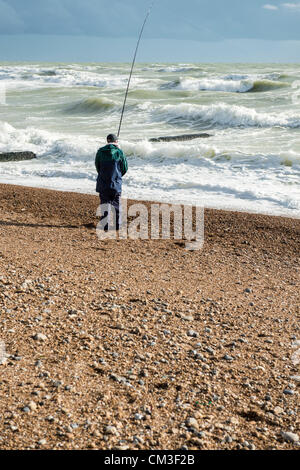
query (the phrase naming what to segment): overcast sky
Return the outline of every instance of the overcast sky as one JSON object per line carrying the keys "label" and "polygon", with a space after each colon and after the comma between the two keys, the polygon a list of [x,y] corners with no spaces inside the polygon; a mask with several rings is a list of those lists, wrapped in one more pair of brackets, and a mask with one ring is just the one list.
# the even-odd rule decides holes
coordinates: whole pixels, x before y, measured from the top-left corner
{"label": "overcast sky", "polygon": [[[278,61],[290,60],[299,62],[300,28],[300,1],[291,3],[275,0],[269,3],[261,0],[156,0],[144,34],[144,44],[145,60],[185,60],[182,56],[189,52],[189,60],[201,61],[197,42],[207,46],[206,53],[211,51],[212,61],[219,60],[218,53],[223,58],[220,47],[230,43],[232,49],[228,51],[225,60],[240,61],[241,49],[239,45],[244,44],[244,53],[249,54],[249,59],[255,60],[255,49],[257,49],[257,60],[266,60],[274,55],[274,50],[278,49]],[[83,61],[88,54],[88,60],[108,60],[110,55],[117,60],[129,60],[128,51],[124,49],[124,44],[131,45],[130,38],[136,38],[151,1],[152,0],[0,0],[0,60],[55,60],[68,59],[68,53],[71,60],[77,59]],[[60,35],[69,36],[60,41],[60,48],[56,50]],[[94,49],[91,41],[91,37],[96,37]],[[175,43],[179,57],[173,54]],[[160,40],[162,48],[157,48],[157,40]],[[144,61],[144,57],[139,56],[139,61]],[[42,35],[38,41],[36,35]]]}

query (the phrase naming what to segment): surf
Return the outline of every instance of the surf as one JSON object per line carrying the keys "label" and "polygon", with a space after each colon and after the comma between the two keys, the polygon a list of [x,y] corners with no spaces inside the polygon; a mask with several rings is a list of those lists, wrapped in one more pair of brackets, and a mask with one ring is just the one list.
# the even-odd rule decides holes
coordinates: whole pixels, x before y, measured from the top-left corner
{"label": "surf", "polygon": [[231,105],[223,103],[208,105],[201,105],[185,103],[174,105],[165,105],[158,107],[152,107],[152,113],[153,119],[159,120],[164,120],[171,124],[193,125],[193,127],[206,125],[210,126],[229,127],[282,127],[294,129],[300,127],[300,115],[291,114],[286,112],[279,114],[275,114],[263,112],[259,112],[252,108],[236,105]]}
{"label": "surf", "polygon": [[70,105],[65,108],[64,112],[68,114],[94,114],[101,113],[113,110],[115,107],[115,103],[111,101],[100,98],[88,98]]}
{"label": "surf", "polygon": [[238,80],[232,80],[208,78],[204,79],[186,78],[180,78],[162,85],[159,89],[164,90],[197,91],[213,91],[233,93],[263,92],[289,87],[290,83],[268,80],[252,80],[248,79]]}

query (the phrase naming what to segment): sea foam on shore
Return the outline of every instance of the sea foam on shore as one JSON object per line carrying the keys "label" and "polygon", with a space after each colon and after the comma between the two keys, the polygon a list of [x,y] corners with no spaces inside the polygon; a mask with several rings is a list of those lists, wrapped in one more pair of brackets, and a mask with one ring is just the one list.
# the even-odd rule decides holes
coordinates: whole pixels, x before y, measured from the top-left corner
{"label": "sea foam on shore", "polygon": [[[300,82],[300,67],[295,65],[253,64],[137,64],[131,85],[121,135],[121,145],[128,157],[130,170],[124,181],[124,196],[145,199],[181,202],[219,208],[249,211],[295,217],[300,217],[300,159],[299,146],[300,106],[297,87]],[[0,85],[5,91],[6,103],[0,106],[0,152],[19,151],[31,151],[38,155],[36,162],[1,164],[0,182],[90,193],[95,191],[95,174],[94,160],[97,148],[105,144],[105,136],[118,127],[130,66],[125,64],[10,64],[0,64]],[[212,136],[204,142],[200,139],[187,142],[168,142],[150,143],[148,139],[168,135],[192,134],[206,131]]]}

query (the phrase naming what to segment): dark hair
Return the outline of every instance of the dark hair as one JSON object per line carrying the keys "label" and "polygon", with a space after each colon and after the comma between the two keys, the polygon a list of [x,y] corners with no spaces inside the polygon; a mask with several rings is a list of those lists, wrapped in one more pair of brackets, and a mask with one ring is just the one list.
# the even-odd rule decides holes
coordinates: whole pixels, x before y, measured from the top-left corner
{"label": "dark hair", "polygon": [[107,137],[107,141],[110,142],[117,142],[118,139],[116,135],[114,134],[109,134]]}

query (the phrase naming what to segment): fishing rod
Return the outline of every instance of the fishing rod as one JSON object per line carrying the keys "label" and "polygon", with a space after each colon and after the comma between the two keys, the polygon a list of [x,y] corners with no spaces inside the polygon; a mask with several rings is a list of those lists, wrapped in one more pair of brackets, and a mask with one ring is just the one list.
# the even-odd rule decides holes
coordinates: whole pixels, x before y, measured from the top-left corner
{"label": "fishing rod", "polygon": [[137,44],[135,51],[133,60],[129,77],[126,91],[122,110],[120,122],[118,131],[117,136],[119,138],[120,133],[124,114],[126,105],[127,98],[130,86],[130,84],[136,59],[139,46],[145,26],[152,9],[155,2],[155,0],[153,0],[152,4],[151,4],[144,21],[141,29]]}

